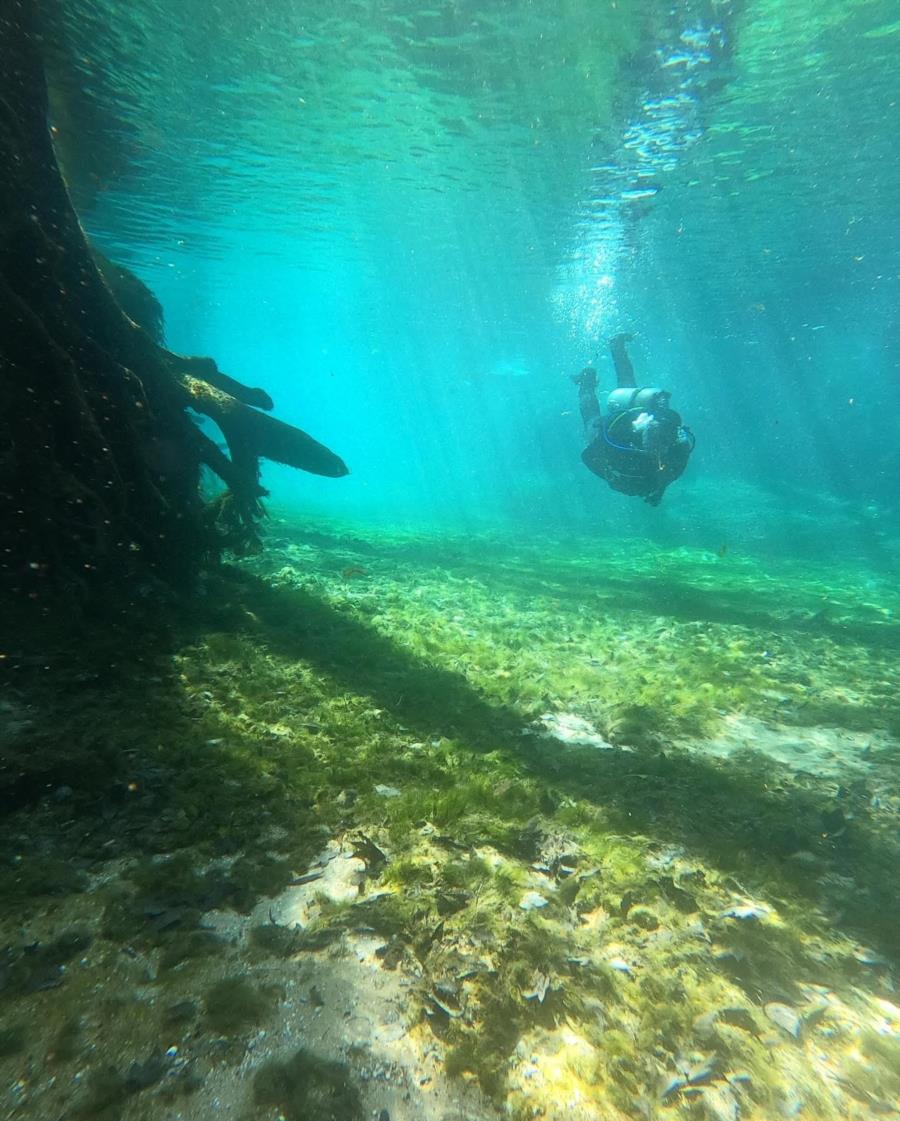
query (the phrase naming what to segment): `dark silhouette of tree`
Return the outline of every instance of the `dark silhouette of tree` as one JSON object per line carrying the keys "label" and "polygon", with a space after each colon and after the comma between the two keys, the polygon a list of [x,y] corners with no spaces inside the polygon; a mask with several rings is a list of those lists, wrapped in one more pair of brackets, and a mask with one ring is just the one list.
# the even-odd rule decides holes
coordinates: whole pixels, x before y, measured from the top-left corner
{"label": "dark silhouette of tree", "polygon": [[[305,433],[266,414],[273,404],[263,389],[248,387],[221,372],[212,359],[176,355],[162,347],[151,295],[131,274],[92,252],[74,211],[54,153],[47,121],[48,100],[35,0],[5,0],[0,14],[0,582],[6,596],[41,600],[57,591],[88,597],[93,589],[143,576],[172,584],[185,583],[206,558],[225,546],[252,548],[261,511],[258,463],[260,456],[334,478],[348,473],[344,461]],[[201,463],[223,479],[228,492],[212,504],[203,503],[199,488]],[[212,417],[225,435],[227,454],[190,419],[189,408]]]}

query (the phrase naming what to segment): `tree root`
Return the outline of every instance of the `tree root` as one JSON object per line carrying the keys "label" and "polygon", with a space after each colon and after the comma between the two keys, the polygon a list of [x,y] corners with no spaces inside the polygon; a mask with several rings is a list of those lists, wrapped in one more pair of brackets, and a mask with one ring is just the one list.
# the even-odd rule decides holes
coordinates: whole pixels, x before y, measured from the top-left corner
{"label": "tree root", "polygon": [[[259,540],[255,526],[262,513],[259,458],[266,458],[331,478],[347,474],[343,460],[307,434],[257,410],[273,408],[265,390],[246,386],[220,371],[212,359],[175,355],[160,345],[161,324],[155,299],[133,276],[92,252],[70,203],[50,141],[35,0],[6,0],[0,19],[0,239],[0,588],[23,598],[42,599],[53,589],[87,594],[112,578],[128,583],[145,575],[175,584],[186,582],[202,561],[229,544],[245,550]],[[200,497],[200,464],[205,464],[225,483],[229,493],[206,507]],[[190,409],[208,416],[220,426],[230,454],[226,455],[192,422]]]}

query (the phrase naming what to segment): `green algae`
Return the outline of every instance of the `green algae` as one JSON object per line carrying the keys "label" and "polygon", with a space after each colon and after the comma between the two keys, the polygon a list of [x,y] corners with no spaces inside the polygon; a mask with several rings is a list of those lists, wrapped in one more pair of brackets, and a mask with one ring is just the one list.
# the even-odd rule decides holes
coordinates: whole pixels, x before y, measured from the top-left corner
{"label": "green algae", "polygon": [[91,1072],[80,1100],[75,1104],[73,1113],[76,1118],[96,1118],[100,1121],[106,1121],[119,1115],[122,1108],[130,1095],[125,1076],[113,1066],[107,1065],[96,1068]]}
{"label": "green algae", "polygon": [[0,896],[10,901],[27,899],[46,895],[57,896],[83,891],[88,883],[85,873],[71,863],[55,857],[28,856],[27,860],[23,857],[6,867],[0,866]]}
{"label": "green algae", "polygon": [[267,954],[285,958],[291,957],[300,951],[304,944],[302,932],[296,927],[291,927],[274,923],[265,923],[253,927],[250,932],[250,940],[252,945]]}
{"label": "green algae", "polygon": [[348,1067],[344,1064],[324,1060],[301,1048],[285,1061],[272,1060],[262,1065],[256,1072],[253,1079],[254,1098],[258,1106],[278,1109],[286,1121],[330,1121],[339,1117],[343,1121],[358,1121],[363,1115],[359,1094],[354,1084]]}
{"label": "green algae", "polygon": [[206,993],[205,1002],[206,1021],[214,1031],[227,1035],[238,1034],[260,1023],[271,1013],[274,1003],[273,994],[254,985],[243,977],[227,977],[215,983]]}
{"label": "green algae", "polygon": [[886,1108],[895,1107],[900,1097],[900,1038],[868,1029],[861,1033],[858,1043],[858,1057],[851,1058],[844,1067],[843,1074],[853,1089],[854,1094],[866,1102]]}
{"label": "green algae", "polygon": [[[828,572],[787,568],[775,578],[752,560],[729,562],[689,551],[561,550],[485,542],[476,559],[464,545],[385,538],[366,551],[367,582],[340,579],[357,545],[325,531],[297,559],[290,542],[249,564],[267,579],[231,578],[211,620],[197,619],[168,658],[157,725],[115,724],[129,707],[107,690],[91,702],[92,736],[116,735],[129,746],[109,777],[90,772],[99,811],[90,831],[66,825],[86,872],[58,895],[74,894],[103,863],[107,836],[124,865],[116,885],[104,886],[103,941],[149,954],[159,973],[145,982],[205,1000],[204,1029],[239,1035],[276,1015],[274,1001],[249,981],[222,997],[222,1020],[191,982],[227,953],[238,982],[239,953],[200,924],[210,908],[245,913],[305,872],[329,836],[369,837],[385,857],[367,866],[357,901],[335,902],[323,896],[304,931],[258,921],[249,939],[255,952],[274,960],[330,952],[360,931],[385,939],[390,960],[412,960],[421,979],[406,1012],[445,1049],[448,1069],[506,1104],[521,1048],[575,1033],[583,1049],[566,1061],[567,1076],[615,1117],[634,1115],[688,1054],[715,1048],[726,1072],[747,1071],[741,1116],[759,1117],[778,1109],[789,1067],[766,1041],[768,1000],[803,1005],[809,979],[847,994],[860,985],[877,991],[879,974],[853,957],[853,937],[862,932],[885,955],[897,953],[896,840],[889,831],[897,745],[875,738],[870,770],[827,781],[750,749],[719,759],[693,748],[736,714],[800,730],[826,719],[841,730],[889,735],[900,717],[890,684],[897,647],[895,624]],[[848,1080],[880,1100],[890,1092],[888,1052],[866,1034]],[[589,722],[611,747],[561,743],[539,721],[546,712],[573,712]],[[285,1110],[292,1073],[275,1067],[256,1101]],[[100,1111],[115,1107],[117,1079],[107,1072],[90,1092]],[[65,803],[43,807],[48,832],[86,812],[80,800],[76,816]],[[47,897],[40,865],[51,850],[17,894],[19,904]],[[666,1106],[686,1117],[701,1106],[679,1091]],[[728,917],[749,898],[766,904],[756,919]],[[69,727],[72,751],[88,752],[87,730]],[[53,992],[63,1020],[72,1014],[63,986]],[[536,912],[519,905],[529,892],[546,900]],[[817,1115],[830,1121],[837,1107],[823,1098]],[[831,1039],[810,1026],[809,1037],[827,1048]]]}
{"label": "green algae", "polygon": [[83,1049],[83,1034],[81,1017],[74,1015],[62,1022],[51,1043],[48,1055],[48,1059],[55,1062],[64,1063],[69,1062],[77,1058]]}
{"label": "green algae", "polygon": [[0,991],[14,997],[45,991],[63,985],[65,965],[91,945],[92,937],[89,932],[79,929],[71,929],[64,932],[50,942],[19,943],[7,946],[0,954],[0,964],[2,971],[0,978]]}
{"label": "green algae", "polygon": [[11,1025],[0,1027],[0,1058],[16,1055],[23,1051],[27,1045],[28,1034],[26,1026],[20,1022]]}

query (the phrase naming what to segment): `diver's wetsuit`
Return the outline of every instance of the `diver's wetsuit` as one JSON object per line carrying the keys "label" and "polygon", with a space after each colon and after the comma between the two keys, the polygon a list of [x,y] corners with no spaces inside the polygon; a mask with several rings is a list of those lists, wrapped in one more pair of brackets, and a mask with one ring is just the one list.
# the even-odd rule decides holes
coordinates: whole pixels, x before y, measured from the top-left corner
{"label": "diver's wetsuit", "polygon": [[618,390],[610,394],[608,416],[603,416],[596,394],[596,374],[587,368],[578,378],[580,409],[589,443],[582,454],[582,460],[591,471],[606,480],[610,487],[624,494],[642,497],[650,505],[658,505],[667,486],[682,474],[694,445],[693,436],[682,424],[680,415],[668,406],[668,394],[659,390],[637,387],[633,368],[625,348],[627,337],[619,335],[609,341],[617,377]]}

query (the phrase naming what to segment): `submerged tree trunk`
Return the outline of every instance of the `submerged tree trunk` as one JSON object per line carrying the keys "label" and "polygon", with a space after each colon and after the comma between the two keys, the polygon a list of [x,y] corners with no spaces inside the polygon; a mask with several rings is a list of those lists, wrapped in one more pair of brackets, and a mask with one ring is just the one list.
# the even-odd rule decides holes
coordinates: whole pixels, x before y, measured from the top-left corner
{"label": "submerged tree trunk", "polygon": [[[247,388],[219,371],[212,360],[172,355],[124,312],[115,298],[116,276],[94,258],[71,204],[54,155],[47,124],[47,98],[34,0],[5,0],[0,13],[0,558],[0,580],[5,594],[39,600],[60,588],[90,594],[91,588],[153,575],[171,584],[183,583],[222,542],[224,525],[246,540],[261,512],[258,457],[268,457],[308,471],[337,477],[348,472],[342,460],[307,435],[255,410],[272,404],[264,390]],[[229,488],[227,522],[214,520],[200,498],[199,480],[202,461],[219,474]],[[228,457],[189,419],[188,408],[210,414],[220,423],[231,453]]]}

